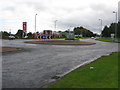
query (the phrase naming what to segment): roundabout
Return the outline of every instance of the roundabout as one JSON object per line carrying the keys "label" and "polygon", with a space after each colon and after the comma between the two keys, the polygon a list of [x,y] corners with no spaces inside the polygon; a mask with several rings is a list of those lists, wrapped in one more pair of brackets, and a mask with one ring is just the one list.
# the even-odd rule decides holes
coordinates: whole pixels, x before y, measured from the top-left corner
{"label": "roundabout", "polygon": [[59,45],[92,45],[97,43],[90,42],[86,42],[78,40],[40,40],[42,41],[38,40],[40,41],[27,41],[23,42],[26,43],[39,44],[46,44]]}

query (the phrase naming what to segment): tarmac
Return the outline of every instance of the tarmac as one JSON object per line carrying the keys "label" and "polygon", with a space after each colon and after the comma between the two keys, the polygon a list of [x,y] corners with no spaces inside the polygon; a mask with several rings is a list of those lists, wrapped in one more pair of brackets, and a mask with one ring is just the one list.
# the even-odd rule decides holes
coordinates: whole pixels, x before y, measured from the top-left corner
{"label": "tarmac", "polygon": [[[43,88],[44,86],[49,84],[54,81],[58,78],[60,78],[56,76],[59,76],[67,74],[67,72],[71,71],[82,65],[86,64],[88,62],[93,61],[101,56],[110,54],[113,52],[118,52],[118,43],[112,43],[106,42],[96,41],[93,39],[83,39],[82,42],[90,42],[95,43],[97,44],[89,45],[51,45],[37,44],[23,43],[27,40],[2,40],[2,48],[3,46],[7,47],[11,47],[20,48],[21,50],[16,52],[4,53],[2,56],[2,87],[5,88]],[[34,40],[30,40],[28,41],[32,41]]]}
{"label": "tarmac", "polygon": [[0,47],[0,53],[11,52],[21,50],[20,48],[8,47]]}

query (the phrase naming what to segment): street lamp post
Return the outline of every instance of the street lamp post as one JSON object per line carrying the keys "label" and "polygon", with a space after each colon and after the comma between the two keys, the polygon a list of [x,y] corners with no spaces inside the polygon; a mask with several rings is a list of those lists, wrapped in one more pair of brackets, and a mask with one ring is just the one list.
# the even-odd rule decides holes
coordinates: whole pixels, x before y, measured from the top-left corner
{"label": "street lamp post", "polygon": [[101,21],[101,32],[100,37],[102,37],[102,24],[103,20],[102,19],[98,19]]}
{"label": "street lamp post", "polygon": [[69,29],[68,28],[69,36],[69,40],[70,38],[70,33],[71,25]]}
{"label": "street lamp post", "polygon": [[35,38],[36,36],[36,18],[37,14],[35,14]]}
{"label": "street lamp post", "polygon": [[9,33],[11,37],[11,28],[9,32]]}
{"label": "street lamp post", "polygon": [[112,12],[116,14],[115,17],[115,39],[117,39],[117,16],[117,12],[114,11]]}
{"label": "street lamp post", "polygon": [[37,14],[35,14],[35,34],[36,32],[36,18]]}
{"label": "street lamp post", "polygon": [[58,20],[55,20],[55,26],[54,27],[56,31],[56,24]]}

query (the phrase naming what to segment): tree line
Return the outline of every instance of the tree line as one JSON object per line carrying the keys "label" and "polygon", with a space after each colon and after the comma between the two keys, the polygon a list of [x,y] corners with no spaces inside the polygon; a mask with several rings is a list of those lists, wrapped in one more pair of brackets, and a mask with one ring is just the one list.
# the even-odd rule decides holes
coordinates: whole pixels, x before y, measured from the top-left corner
{"label": "tree line", "polygon": [[9,36],[12,35],[10,36],[15,36],[15,38],[22,38],[26,36],[27,34],[28,38],[32,38],[32,32],[26,33],[22,32],[24,31],[19,29],[16,34],[12,34],[7,32],[8,31],[1,31],[0,34],[0,38],[7,39],[8,39]]}
{"label": "tree line", "polygon": [[[98,34],[95,34],[91,31],[87,29],[82,27],[81,25],[80,27],[76,27],[72,30],[74,31],[64,30],[66,31],[58,31],[58,34],[59,32],[62,36],[62,37],[66,38],[66,35],[69,33],[74,33],[75,35],[82,34],[84,38],[85,37],[93,37],[97,35]],[[26,33],[22,32],[24,31],[19,29],[16,34],[11,34],[5,31],[1,31],[0,33],[2,34],[2,38],[7,38],[11,35],[16,37],[14,38],[22,38],[26,36],[27,34],[28,38],[33,38],[34,37],[32,32]],[[35,32],[38,33],[40,32]],[[56,32],[57,32],[57,31],[56,30]]]}
{"label": "tree line", "polygon": [[102,32],[102,37],[111,37],[111,34],[115,34],[115,29],[116,27],[114,26],[117,26],[116,35],[118,37],[120,37],[120,22],[116,23],[111,23],[111,25],[109,26],[105,26]]}
{"label": "tree line", "polygon": [[[111,23],[111,25],[109,26],[105,26],[102,31],[102,37],[111,37],[111,34],[115,34],[115,26],[117,23],[117,32],[116,33],[117,37],[120,37],[120,22],[116,23]],[[85,37],[95,37],[100,35],[96,34],[89,30],[81,26],[79,27],[74,27],[73,31],[70,31],[71,32],[70,33],[74,33],[75,35],[82,34],[84,38]],[[11,35],[16,37],[17,38],[21,38],[27,35],[29,39],[30,38],[33,38],[33,33],[32,32],[26,33],[22,32],[24,31],[19,29],[16,34],[11,34],[6,31],[1,31],[0,34],[2,38],[9,38],[7,37]],[[58,31],[58,33],[61,33],[64,38],[65,36],[66,35],[64,34],[69,33],[69,31],[70,30],[66,30],[64,31]],[[37,33],[39,33],[38,31]]]}
{"label": "tree line", "polygon": [[100,35],[96,34],[95,34],[91,31],[81,26],[79,27],[75,27],[74,29],[74,33],[75,35],[82,34],[83,37],[95,37]]}

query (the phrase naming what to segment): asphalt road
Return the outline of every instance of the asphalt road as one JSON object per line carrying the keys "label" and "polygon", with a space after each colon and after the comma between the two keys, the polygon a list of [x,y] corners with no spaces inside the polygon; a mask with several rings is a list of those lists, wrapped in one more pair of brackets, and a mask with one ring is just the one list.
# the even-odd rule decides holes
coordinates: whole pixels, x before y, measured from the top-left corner
{"label": "asphalt road", "polygon": [[51,82],[52,79],[51,78],[57,75],[61,75],[78,66],[79,65],[94,59],[104,55],[109,54],[112,52],[114,52],[118,51],[118,45],[117,43],[113,43],[97,41],[91,39],[88,39],[84,40],[81,41],[85,41],[94,42],[97,44],[93,45],[74,45],[50,45],[36,44],[32,44],[22,43],[26,40],[3,40],[2,43],[3,46],[17,47],[22,48],[22,51],[14,52],[4,53],[2,57],[2,87],[5,88],[38,88],[42,87],[47,84]]}

